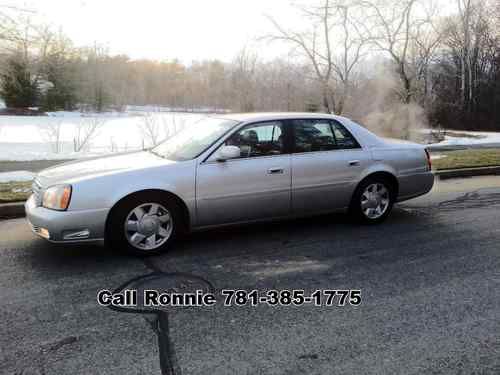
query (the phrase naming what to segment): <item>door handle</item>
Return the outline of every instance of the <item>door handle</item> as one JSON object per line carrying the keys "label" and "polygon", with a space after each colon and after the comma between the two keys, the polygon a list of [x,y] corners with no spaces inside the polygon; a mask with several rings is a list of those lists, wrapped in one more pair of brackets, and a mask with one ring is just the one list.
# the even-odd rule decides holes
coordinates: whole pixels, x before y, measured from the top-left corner
{"label": "door handle", "polygon": [[284,172],[283,168],[275,167],[277,168],[272,168],[268,169],[267,173],[270,174],[283,174]]}
{"label": "door handle", "polygon": [[351,160],[353,161],[349,161],[349,166],[358,166],[360,165],[360,161],[358,160]]}

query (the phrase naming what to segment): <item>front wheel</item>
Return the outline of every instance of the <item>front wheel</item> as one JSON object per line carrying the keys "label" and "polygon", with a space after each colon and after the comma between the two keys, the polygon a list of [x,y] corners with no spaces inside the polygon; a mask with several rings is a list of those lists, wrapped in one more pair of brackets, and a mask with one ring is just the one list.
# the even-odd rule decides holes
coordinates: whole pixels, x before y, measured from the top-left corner
{"label": "front wheel", "polygon": [[174,201],[157,196],[149,197],[136,196],[128,199],[120,204],[111,214],[110,221],[107,227],[107,238],[112,247],[118,250],[124,250],[139,255],[152,255],[164,252],[170,247],[176,235],[180,222],[180,216],[178,208]]}
{"label": "front wheel", "polygon": [[394,203],[395,199],[394,189],[391,183],[386,179],[379,177],[372,177],[363,181],[358,187],[352,199],[350,210],[351,214],[358,220],[364,223],[379,223],[386,219],[390,212]]}

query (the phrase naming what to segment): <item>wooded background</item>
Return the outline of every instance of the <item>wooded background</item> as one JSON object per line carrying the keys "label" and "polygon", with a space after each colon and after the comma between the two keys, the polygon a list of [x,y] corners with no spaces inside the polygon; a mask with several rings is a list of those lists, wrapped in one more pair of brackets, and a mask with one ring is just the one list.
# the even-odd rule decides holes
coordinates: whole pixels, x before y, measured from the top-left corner
{"label": "wooded background", "polygon": [[15,108],[38,107],[45,111],[80,109],[89,111],[120,110],[126,105],[167,106],[178,110],[285,111],[324,111],[349,116],[369,126],[399,127],[405,132],[416,126],[424,126],[474,130],[500,130],[500,0],[439,0],[318,0],[293,5],[304,21],[299,25],[284,24],[278,15],[269,15],[267,20],[275,31],[268,35],[255,35],[259,43],[284,43],[290,47],[289,55],[271,60],[261,58],[257,51],[243,46],[230,63],[214,60],[183,64],[177,60],[167,61],[133,60],[123,55],[113,55],[99,44],[83,47],[77,46],[61,31],[37,21],[37,17],[28,10],[0,7],[0,94],[7,106]]}

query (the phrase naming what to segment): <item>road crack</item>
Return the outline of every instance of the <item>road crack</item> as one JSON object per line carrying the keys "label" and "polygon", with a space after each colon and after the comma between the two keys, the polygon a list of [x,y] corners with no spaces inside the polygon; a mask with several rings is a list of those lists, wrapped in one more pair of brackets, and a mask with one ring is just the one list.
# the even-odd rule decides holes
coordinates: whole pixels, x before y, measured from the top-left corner
{"label": "road crack", "polygon": [[[156,265],[151,258],[144,258],[143,262],[147,269],[154,272],[135,277],[127,281],[116,289],[112,294],[117,294],[126,289],[134,289],[138,291],[138,295],[142,295],[138,290],[153,289],[157,289],[163,292],[176,293],[185,292],[195,292],[199,290],[207,292],[214,293],[215,289],[211,282],[201,277],[187,273],[177,272],[166,272]],[[135,313],[143,315],[148,326],[158,337],[159,357],[160,367],[162,375],[181,375],[181,369],[178,363],[170,333],[170,328],[169,315],[168,311],[157,308],[135,308],[121,307],[110,305],[109,308],[115,311],[126,313]]]}

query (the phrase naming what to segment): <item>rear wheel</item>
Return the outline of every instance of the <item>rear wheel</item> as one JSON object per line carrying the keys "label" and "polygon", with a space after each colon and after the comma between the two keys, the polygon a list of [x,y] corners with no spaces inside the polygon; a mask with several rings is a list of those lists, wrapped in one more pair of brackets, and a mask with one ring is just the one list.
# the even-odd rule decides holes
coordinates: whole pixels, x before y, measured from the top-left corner
{"label": "rear wheel", "polygon": [[129,198],[119,204],[112,212],[107,228],[107,238],[112,247],[121,251],[125,250],[138,255],[152,255],[161,253],[167,251],[173,242],[178,232],[181,222],[180,210],[175,201],[164,197],[158,194],[154,194],[147,196],[141,194]]}
{"label": "rear wheel", "polygon": [[394,188],[388,179],[376,176],[378,177],[370,177],[360,183],[352,199],[350,210],[351,214],[358,220],[368,224],[381,222],[387,218],[391,210],[395,200]]}

